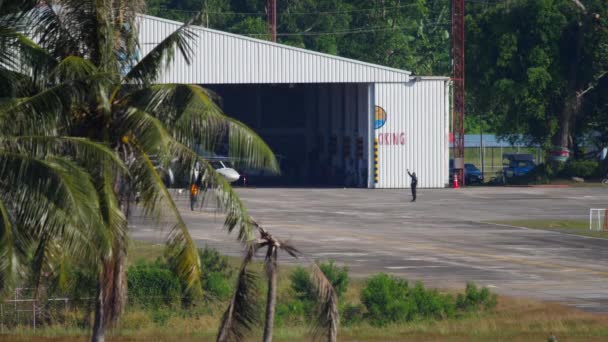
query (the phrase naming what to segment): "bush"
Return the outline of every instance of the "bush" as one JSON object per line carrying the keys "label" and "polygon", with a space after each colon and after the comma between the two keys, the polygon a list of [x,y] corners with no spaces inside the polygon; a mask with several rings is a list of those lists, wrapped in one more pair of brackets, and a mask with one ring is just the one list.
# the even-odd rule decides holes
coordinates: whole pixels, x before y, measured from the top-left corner
{"label": "bush", "polygon": [[340,316],[341,324],[346,326],[358,324],[362,322],[364,318],[365,312],[365,308],[362,304],[357,304],[347,303],[340,306]]}
{"label": "bush", "polygon": [[225,300],[231,297],[233,289],[232,286],[232,282],[222,274],[214,272],[203,274],[203,284],[202,282],[203,290],[211,297],[220,300]]}
{"label": "bush", "polygon": [[[221,300],[225,300],[231,296],[232,292],[232,281],[234,270],[228,262],[228,258],[220,254],[217,250],[207,247],[198,250],[201,267],[201,291],[206,294],[206,299]],[[182,305],[185,307],[191,307],[197,298],[202,294],[195,289],[188,292],[185,291],[187,287],[185,283],[180,282],[181,287],[184,291],[182,294]],[[171,254],[166,256],[170,271],[171,270],[176,274],[177,265],[175,257]]]}
{"label": "bush", "polygon": [[158,260],[152,263],[141,262],[129,267],[128,272],[129,301],[134,304],[140,304],[147,307],[157,307],[161,305],[170,305],[179,302],[181,295],[181,287],[179,279],[176,276],[167,266]]}
{"label": "bush", "polygon": [[562,176],[567,177],[580,177],[584,178],[593,177],[601,175],[600,169],[600,165],[597,161],[591,160],[569,160],[566,164],[561,174]]}
{"label": "bush", "polygon": [[367,280],[366,287],[362,289],[361,296],[361,301],[366,308],[368,313],[368,317],[373,325],[384,325],[393,322],[412,320],[415,309],[414,303],[409,296],[408,282],[397,278],[381,273]]}
{"label": "bush", "polygon": [[381,326],[391,323],[425,319],[441,319],[453,317],[462,312],[470,312],[493,309],[496,305],[496,296],[486,288],[480,290],[472,283],[468,283],[464,295],[460,293],[456,299],[448,294],[442,294],[434,289],[426,289],[420,281],[412,288],[408,287],[409,282],[381,273],[368,280],[366,286],[361,293],[361,300],[367,311],[365,317],[369,319],[371,324]]}
{"label": "bush", "polygon": [[290,323],[291,325],[300,324],[305,324],[307,320],[305,318],[310,311],[311,313],[311,303],[295,299],[282,303],[278,303],[276,307],[276,311],[275,322],[277,327],[285,326],[285,323]]}
{"label": "bush", "polygon": [[456,306],[459,310],[468,311],[491,310],[495,308],[497,303],[497,299],[495,294],[490,293],[489,289],[485,288],[479,290],[475,284],[471,282],[468,282],[466,287],[464,295],[460,293],[457,297],[456,302]]}
{"label": "bush", "polygon": [[228,262],[228,258],[222,255],[217,250],[206,247],[201,250],[199,248],[199,257],[201,262],[202,274],[201,285],[202,283],[202,288],[210,297],[221,300],[229,299],[233,290],[232,279],[234,272],[234,270]]}
{"label": "bush", "polygon": [[440,294],[436,289],[425,289],[422,283],[418,282],[415,287],[411,291],[411,295],[416,305],[416,312],[414,313],[414,317],[419,318],[425,318],[442,319],[454,316],[456,311],[455,301],[453,297],[447,294]]}
{"label": "bush", "polygon": [[[301,300],[312,301],[316,301],[315,290],[309,272],[305,269],[298,266],[290,276],[292,290],[296,293],[296,297]],[[318,265],[332,285],[338,296],[341,297],[348,290],[348,269],[345,267],[337,267],[334,262],[330,261],[331,262],[322,263]]]}

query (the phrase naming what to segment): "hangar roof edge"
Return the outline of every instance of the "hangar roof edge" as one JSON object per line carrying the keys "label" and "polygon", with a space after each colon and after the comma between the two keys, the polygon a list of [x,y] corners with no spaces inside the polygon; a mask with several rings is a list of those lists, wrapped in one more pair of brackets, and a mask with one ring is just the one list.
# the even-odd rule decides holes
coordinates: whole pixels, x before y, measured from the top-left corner
{"label": "hangar roof edge", "polygon": [[[343,57],[277,43],[222,31],[193,25],[192,29],[196,31],[219,35],[242,41],[269,47],[272,49],[282,49],[290,51],[296,54],[301,54],[304,59],[306,55],[312,58],[315,58],[311,56],[319,57],[326,61],[325,59],[330,59],[338,63],[342,62],[352,66],[350,68],[357,66],[374,69],[383,74],[383,76],[366,75],[361,81],[355,79],[351,82],[387,83],[396,82],[406,82],[410,80],[411,72],[404,70],[361,61]],[[183,25],[183,23],[163,18],[143,14],[139,14],[143,21],[152,21],[172,25]],[[142,44],[155,45],[165,38],[161,36],[155,38],[155,42],[151,41],[151,34],[146,34]],[[349,82],[350,77],[340,77],[344,80],[336,80],[336,82]],[[349,69],[343,69],[342,73],[353,72]],[[431,78],[421,76],[422,80]],[[140,37],[142,37],[141,28],[140,23]],[[325,75],[324,79],[329,78]],[[168,33],[164,32],[165,36]]]}

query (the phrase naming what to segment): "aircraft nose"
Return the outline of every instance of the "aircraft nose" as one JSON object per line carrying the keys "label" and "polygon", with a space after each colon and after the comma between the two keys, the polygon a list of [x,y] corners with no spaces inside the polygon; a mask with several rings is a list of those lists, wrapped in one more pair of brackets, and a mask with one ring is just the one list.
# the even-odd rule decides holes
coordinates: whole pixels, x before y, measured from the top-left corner
{"label": "aircraft nose", "polygon": [[240,175],[236,170],[228,168],[225,168],[217,171],[223,175],[230,183],[237,181],[240,177]]}

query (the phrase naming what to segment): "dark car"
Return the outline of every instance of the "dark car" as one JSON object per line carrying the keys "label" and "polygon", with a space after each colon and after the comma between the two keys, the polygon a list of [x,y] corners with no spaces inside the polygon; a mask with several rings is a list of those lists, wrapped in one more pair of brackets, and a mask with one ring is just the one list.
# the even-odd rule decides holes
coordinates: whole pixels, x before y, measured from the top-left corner
{"label": "dark car", "polygon": [[533,170],[536,166],[534,162],[534,156],[530,154],[503,154],[503,161],[504,165],[503,170],[503,177],[508,178],[522,176],[528,173]]}
{"label": "dark car", "polygon": [[468,184],[480,184],[482,183],[484,178],[482,173],[474,164],[466,163],[464,164],[465,168],[465,182]]}
{"label": "dark car", "polygon": [[[465,170],[464,168],[465,178],[465,184],[481,184],[484,178],[482,173],[474,164],[468,163],[464,163]],[[449,159],[449,180],[451,184],[453,181],[454,170],[454,166],[453,159]]]}

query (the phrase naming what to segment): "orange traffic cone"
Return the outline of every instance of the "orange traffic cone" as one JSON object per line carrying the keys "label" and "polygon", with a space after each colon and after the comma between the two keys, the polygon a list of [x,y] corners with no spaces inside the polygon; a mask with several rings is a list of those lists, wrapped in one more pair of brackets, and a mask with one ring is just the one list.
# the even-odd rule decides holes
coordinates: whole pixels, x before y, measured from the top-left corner
{"label": "orange traffic cone", "polygon": [[453,188],[456,189],[460,188],[459,184],[458,179],[457,177],[454,177],[453,184]]}

